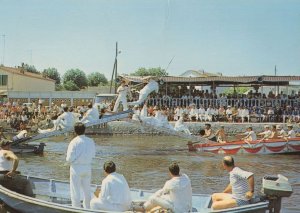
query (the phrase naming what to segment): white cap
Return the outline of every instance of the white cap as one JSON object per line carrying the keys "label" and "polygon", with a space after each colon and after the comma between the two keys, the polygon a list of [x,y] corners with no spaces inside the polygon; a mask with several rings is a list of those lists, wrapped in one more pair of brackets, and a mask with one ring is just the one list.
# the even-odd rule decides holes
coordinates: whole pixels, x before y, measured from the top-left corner
{"label": "white cap", "polygon": [[270,128],[270,126],[269,125],[265,125],[264,128]]}

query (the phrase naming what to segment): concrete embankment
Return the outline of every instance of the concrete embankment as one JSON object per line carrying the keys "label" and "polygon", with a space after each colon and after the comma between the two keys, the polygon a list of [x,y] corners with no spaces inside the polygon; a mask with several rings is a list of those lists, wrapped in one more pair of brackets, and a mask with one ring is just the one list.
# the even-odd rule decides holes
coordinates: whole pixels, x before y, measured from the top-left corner
{"label": "concrete embankment", "polygon": [[[87,133],[92,134],[136,134],[157,135],[166,135],[166,132],[161,131],[157,128],[144,128],[140,125],[123,121],[115,121],[107,124],[107,125],[100,127],[89,128]],[[269,125],[271,128],[272,126],[278,124],[276,123],[226,123],[213,122],[211,125],[213,130],[219,129],[221,125],[224,125],[225,131],[230,135],[234,135],[238,133],[245,132],[248,126],[252,126],[253,130],[257,133],[263,131],[265,125]],[[199,122],[185,122],[189,129],[193,134],[198,134],[199,130],[204,128],[205,123]],[[279,123],[281,124],[285,130],[287,128],[286,124]],[[174,126],[175,122],[169,122]]]}

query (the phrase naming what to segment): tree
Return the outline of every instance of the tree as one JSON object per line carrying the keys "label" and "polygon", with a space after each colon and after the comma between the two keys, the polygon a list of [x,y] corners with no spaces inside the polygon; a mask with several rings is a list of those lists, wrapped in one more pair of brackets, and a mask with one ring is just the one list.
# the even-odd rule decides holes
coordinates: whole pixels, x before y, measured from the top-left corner
{"label": "tree", "polygon": [[88,85],[88,81],[86,76],[84,72],[82,70],[76,69],[70,69],[64,74],[63,79],[63,83],[66,89],[67,89],[65,85],[67,82],[71,81],[80,89]]}
{"label": "tree", "polygon": [[[235,93],[238,94],[243,94],[249,90],[249,88],[245,87],[235,87]],[[234,94],[234,88],[232,87],[225,89],[223,93],[227,95],[228,94]]]}
{"label": "tree", "polygon": [[94,72],[95,73],[91,73],[89,76],[88,74],[88,85],[91,86],[98,86],[100,83],[104,84],[104,85],[108,83],[108,82],[107,78],[104,76],[105,75],[98,72]]}
{"label": "tree", "polygon": [[66,90],[73,91],[78,91],[81,89],[72,81],[66,81],[68,82],[64,82],[64,87]]}
{"label": "tree", "polygon": [[40,72],[36,70],[37,69],[33,66],[35,65],[30,65],[22,63],[22,69],[28,72],[40,74]]}
{"label": "tree", "polygon": [[60,84],[61,80],[60,75],[56,68],[46,68],[48,69],[44,69],[42,73],[43,75],[44,76],[49,78],[55,80],[56,84],[56,85]]}
{"label": "tree", "polygon": [[135,72],[130,74],[130,75],[135,76],[167,76],[168,74],[165,69],[160,68],[162,67],[152,68],[147,68],[149,69],[142,67],[140,68],[136,71]]}

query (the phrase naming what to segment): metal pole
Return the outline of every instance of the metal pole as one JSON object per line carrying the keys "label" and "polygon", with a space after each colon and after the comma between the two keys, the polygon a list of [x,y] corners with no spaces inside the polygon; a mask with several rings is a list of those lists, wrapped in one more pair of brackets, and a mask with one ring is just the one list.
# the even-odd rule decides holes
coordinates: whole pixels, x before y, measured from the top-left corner
{"label": "metal pole", "polygon": [[110,94],[112,91],[113,77],[114,75],[116,63],[116,59],[114,63],[113,70],[111,79],[110,90]]}
{"label": "metal pole", "polygon": [[[118,42],[116,42],[116,49],[115,64],[115,82],[117,78],[118,77],[117,70],[117,63],[118,49]],[[117,86],[118,86],[116,82],[115,83],[115,94],[117,91]]]}
{"label": "metal pole", "polygon": [[2,35],[3,39],[3,52],[2,61],[2,65],[4,65],[5,61],[5,36],[7,35],[4,34]]}

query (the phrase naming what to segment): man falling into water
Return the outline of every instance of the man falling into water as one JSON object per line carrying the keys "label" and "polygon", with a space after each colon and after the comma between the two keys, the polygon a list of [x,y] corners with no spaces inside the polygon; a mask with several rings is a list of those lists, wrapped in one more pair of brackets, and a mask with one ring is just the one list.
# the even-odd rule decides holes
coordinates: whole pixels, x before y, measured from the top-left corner
{"label": "man falling into water", "polygon": [[143,87],[143,89],[139,91],[139,98],[138,100],[133,102],[129,102],[128,105],[141,105],[146,99],[149,96],[151,92],[156,91],[154,92],[158,93],[159,87],[158,83],[154,80],[148,77],[149,78],[144,78],[143,81],[144,83],[148,83]]}

